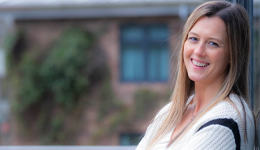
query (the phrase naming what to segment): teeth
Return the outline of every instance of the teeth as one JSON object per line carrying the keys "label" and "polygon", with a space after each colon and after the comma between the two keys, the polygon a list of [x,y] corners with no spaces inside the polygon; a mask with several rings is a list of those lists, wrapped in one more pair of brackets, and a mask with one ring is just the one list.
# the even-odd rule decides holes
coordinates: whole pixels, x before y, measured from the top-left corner
{"label": "teeth", "polygon": [[193,64],[200,67],[204,67],[208,65],[209,64],[203,63],[201,63],[194,60],[192,60]]}

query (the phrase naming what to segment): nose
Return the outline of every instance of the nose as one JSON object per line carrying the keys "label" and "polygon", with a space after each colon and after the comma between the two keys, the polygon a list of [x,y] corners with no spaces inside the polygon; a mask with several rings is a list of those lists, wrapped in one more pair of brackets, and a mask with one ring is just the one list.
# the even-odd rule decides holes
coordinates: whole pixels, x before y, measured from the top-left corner
{"label": "nose", "polygon": [[199,56],[205,56],[206,55],[205,51],[206,49],[205,48],[205,44],[202,42],[201,42],[197,44],[194,50],[194,54],[198,55]]}

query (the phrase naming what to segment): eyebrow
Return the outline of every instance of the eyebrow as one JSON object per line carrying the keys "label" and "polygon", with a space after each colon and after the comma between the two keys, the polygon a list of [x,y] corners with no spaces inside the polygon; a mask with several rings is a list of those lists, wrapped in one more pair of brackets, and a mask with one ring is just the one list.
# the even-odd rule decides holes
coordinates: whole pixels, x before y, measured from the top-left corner
{"label": "eyebrow", "polygon": [[[224,45],[224,42],[223,41],[219,39],[214,37],[210,37],[209,39],[218,41],[218,43],[219,41],[221,45]],[[187,34],[190,35],[188,34],[193,34],[197,36],[198,36],[198,34],[194,32],[191,31]]]}

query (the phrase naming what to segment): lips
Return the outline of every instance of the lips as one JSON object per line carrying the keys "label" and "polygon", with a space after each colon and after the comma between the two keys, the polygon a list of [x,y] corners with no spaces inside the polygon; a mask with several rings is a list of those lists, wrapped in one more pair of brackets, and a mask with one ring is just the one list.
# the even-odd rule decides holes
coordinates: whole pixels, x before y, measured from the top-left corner
{"label": "lips", "polygon": [[199,62],[193,59],[191,59],[192,62],[195,66],[200,67],[205,67],[209,65],[209,63],[205,63]]}

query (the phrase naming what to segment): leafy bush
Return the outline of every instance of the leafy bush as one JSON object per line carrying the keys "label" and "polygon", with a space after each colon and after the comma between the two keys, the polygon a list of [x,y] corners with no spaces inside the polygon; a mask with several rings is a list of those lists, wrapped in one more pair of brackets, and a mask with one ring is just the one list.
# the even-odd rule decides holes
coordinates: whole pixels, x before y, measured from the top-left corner
{"label": "leafy bush", "polygon": [[66,31],[63,35],[57,42],[52,49],[43,63],[42,67],[39,71],[42,79],[43,84],[48,82],[47,86],[51,93],[54,97],[55,102],[66,107],[74,106],[72,105],[81,93],[86,91],[90,83],[88,77],[92,70],[91,71],[90,61],[93,56],[93,51],[91,47],[93,43],[93,38],[89,33],[76,29]]}
{"label": "leafy bush", "polygon": [[20,100],[15,108],[18,112],[22,112],[36,103],[42,100],[47,97],[53,99],[54,103],[60,105],[64,108],[68,108],[74,105],[80,95],[84,92],[86,92],[90,82],[88,78],[91,73],[90,58],[93,57],[93,50],[90,48],[93,44],[93,39],[90,33],[79,29],[72,29],[65,32],[61,37],[54,45],[49,52],[42,61],[39,62],[40,53],[32,55],[28,52],[25,53],[20,63],[20,66],[18,72],[21,76],[19,78],[20,83],[18,89],[18,93],[17,98]]}
{"label": "leafy bush", "polygon": [[[49,144],[66,143],[65,138],[67,132],[63,131],[66,118],[65,116],[72,114],[74,109],[78,106],[81,96],[87,92],[95,81],[99,81],[105,76],[106,68],[104,57],[99,63],[94,62],[98,58],[101,52],[94,47],[94,38],[90,33],[82,29],[74,28],[65,31],[57,41],[47,50],[42,50],[26,51],[26,47],[20,47],[14,46],[18,43],[24,42],[25,36],[23,33],[16,36],[9,43],[8,50],[8,55],[9,73],[12,80],[16,82],[14,89],[17,93],[13,102],[13,109],[21,123],[24,124],[24,129],[30,131],[29,134],[39,134],[44,144]],[[22,53],[18,57],[14,57],[18,48],[21,48]],[[72,120],[77,118],[71,118]]]}

